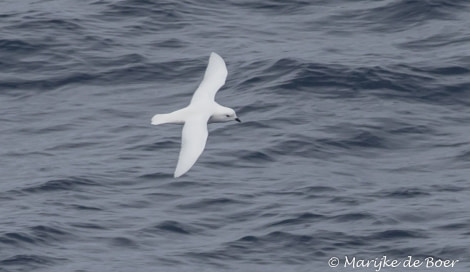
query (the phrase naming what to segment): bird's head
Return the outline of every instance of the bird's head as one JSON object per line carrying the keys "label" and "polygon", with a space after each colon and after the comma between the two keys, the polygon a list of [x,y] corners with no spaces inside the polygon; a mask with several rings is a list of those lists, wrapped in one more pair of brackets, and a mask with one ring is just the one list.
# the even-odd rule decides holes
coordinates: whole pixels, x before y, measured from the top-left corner
{"label": "bird's head", "polygon": [[237,116],[234,110],[230,108],[221,106],[216,111],[211,117],[210,121],[213,122],[225,122],[235,120],[233,121],[241,122],[241,121]]}

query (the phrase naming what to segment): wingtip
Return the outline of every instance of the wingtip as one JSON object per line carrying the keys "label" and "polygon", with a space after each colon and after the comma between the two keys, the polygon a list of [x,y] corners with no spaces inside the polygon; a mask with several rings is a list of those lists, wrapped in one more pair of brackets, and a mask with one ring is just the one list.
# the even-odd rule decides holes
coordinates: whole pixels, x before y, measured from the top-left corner
{"label": "wingtip", "polygon": [[223,61],[223,59],[220,55],[215,52],[211,52],[210,57],[211,58],[215,58],[219,59]]}
{"label": "wingtip", "polygon": [[174,173],[174,178],[176,178],[180,177],[186,173],[186,171],[187,173],[189,169],[184,169],[180,167],[182,166],[178,165],[177,166]]}
{"label": "wingtip", "polygon": [[184,173],[180,173],[175,171],[174,176],[174,178],[178,178],[182,176]]}

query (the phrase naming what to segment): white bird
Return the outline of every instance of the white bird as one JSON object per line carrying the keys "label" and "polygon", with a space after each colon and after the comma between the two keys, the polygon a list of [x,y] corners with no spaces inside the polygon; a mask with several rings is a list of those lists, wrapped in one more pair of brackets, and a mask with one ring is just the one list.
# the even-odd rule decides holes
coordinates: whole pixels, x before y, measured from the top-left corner
{"label": "white bird", "polygon": [[189,105],[179,110],[166,114],[157,114],[152,117],[151,124],[156,125],[167,123],[183,124],[181,147],[178,162],[174,174],[175,178],[179,177],[187,172],[195,163],[203,151],[208,137],[207,122],[225,122],[233,120],[241,122],[233,109],[222,106],[215,101],[216,92],[224,85],[228,73],[226,67],[224,60],[217,54],[212,52],[202,81],[193,96]]}

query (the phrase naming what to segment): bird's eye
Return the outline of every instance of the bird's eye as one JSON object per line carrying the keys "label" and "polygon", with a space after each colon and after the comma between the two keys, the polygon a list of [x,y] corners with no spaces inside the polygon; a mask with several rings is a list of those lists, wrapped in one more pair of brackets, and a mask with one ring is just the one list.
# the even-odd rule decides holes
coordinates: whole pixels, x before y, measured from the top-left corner
{"label": "bird's eye", "polygon": [[230,117],[230,115],[226,115],[226,117]]}

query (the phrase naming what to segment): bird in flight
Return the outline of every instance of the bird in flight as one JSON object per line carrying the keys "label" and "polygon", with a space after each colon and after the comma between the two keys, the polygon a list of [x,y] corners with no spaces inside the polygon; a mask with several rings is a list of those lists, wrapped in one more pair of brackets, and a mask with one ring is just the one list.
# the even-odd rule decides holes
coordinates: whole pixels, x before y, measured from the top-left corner
{"label": "bird in flight", "polygon": [[202,81],[194,93],[189,105],[183,108],[167,114],[157,114],[152,117],[151,122],[152,125],[158,125],[166,123],[183,124],[181,146],[178,162],[174,174],[175,178],[179,177],[186,173],[195,163],[204,150],[208,136],[207,123],[233,121],[241,122],[233,109],[221,105],[215,102],[215,96],[217,92],[225,83],[228,72],[224,60],[216,53],[212,52]]}

